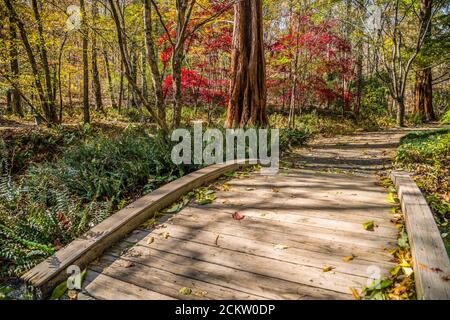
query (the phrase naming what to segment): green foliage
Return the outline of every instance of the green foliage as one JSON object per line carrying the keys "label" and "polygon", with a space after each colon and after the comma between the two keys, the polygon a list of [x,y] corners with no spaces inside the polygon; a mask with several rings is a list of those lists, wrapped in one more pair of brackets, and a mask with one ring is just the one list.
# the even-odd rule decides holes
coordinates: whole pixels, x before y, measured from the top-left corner
{"label": "green foliage", "polygon": [[68,148],[55,163],[33,164],[20,179],[14,181],[10,175],[9,156],[4,144],[0,144],[1,157],[0,166],[0,263],[0,277],[18,275],[30,268],[96,224],[102,221],[115,211],[122,208],[136,197],[151,191],[183,174],[186,170],[174,166],[170,159],[170,149],[161,136],[150,137],[144,130],[130,128],[116,136],[100,134],[95,138],[91,136],[78,146],[74,145]]}
{"label": "green foliage", "polygon": [[441,123],[444,124],[450,124],[450,110],[448,110],[444,115],[441,120]]}
{"label": "green foliage", "polygon": [[450,153],[450,129],[440,129],[442,130],[433,131],[415,132],[408,135],[402,139],[400,148],[399,149],[397,157],[397,161],[403,164],[410,164],[417,163],[433,165],[448,160]]}
{"label": "green foliage", "polygon": [[450,240],[449,236],[450,230],[449,224],[450,214],[450,129],[446,128],[438,130],[412,133],[403,138],[397,154],[397,165],[413,171],[418,185],[425,194],[428,202],[434,214],[437,223],[441,230],[443,239],[448,248],[450,245]]}
{"label": "green foliage", "polygon": [[387,111],[388,107],[388,102],[386,98],[389,94],[388,88],[384,82],[380,80],[380,78],[376,76],[372,76],[364,80],[362,88],[363,88],[362,95],[362,100],[361,102],[364,113],[374,113],[380,115],[385,115]]}
{"label": "green foliage", "polygon": [[[304,113],[301,116],[297,117],[295,128],[308,134],[309,135],[315,135],[317,134],[333,136],[339,134],[348,134],[360,131],[375,131],[395,125],[395,120],[385,113],[381,111],[368,109],[364,113],[358,120],[351,117],[344,117],[341,115],[330,113],[320,113],[315,111]],[[272,114],[270,117],[270,122],[274,127],[281,128],[285,128],[287,123],[286,116],[278,114]]]}
{"label": "green foliage", "polygon": [[308,128],[297,128],[293,129],[289,128],[285,128],[280,131],[280,149],[283,150],[287,150],[293,147],[297,147],[303,145],[307,140],[310,136],[310,132]]}

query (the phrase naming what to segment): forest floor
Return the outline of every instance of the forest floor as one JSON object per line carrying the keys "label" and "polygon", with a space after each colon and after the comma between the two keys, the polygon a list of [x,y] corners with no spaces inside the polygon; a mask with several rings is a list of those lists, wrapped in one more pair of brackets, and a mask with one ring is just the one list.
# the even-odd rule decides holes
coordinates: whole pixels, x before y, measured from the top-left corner
{"label": "forest floor", "polygon": [[[377,174],[381,176],[389,170],[401,137],[411,131],[407,129],[393,129],[383,132],[357,134],[315,139],[308,146],[295,150],[284,159],[283,167],[279,174],[272,176],[263,176],[257,173],[246,175],[235,175],[232,180],[215,187],[215,201],[205,206],[192,202],[176,214],[166,215],[148,228],[141,228],[108,251],[89,268],[80,299],[299,299],[349,299],[362,297],[364,289],[377,279],[389,279],[397,264],[391,252],[396,251],[400,231],[397,224],[395,205],[389,198],[389,190],[383,187]],[[406,288],[414,283],[407,278],[386,293],[374,292],[393,298],[409,298],[415,294]],[[388,280],[382,284],[391,285],[394,281]],[[431,129],[426,127],[413,130]]]}

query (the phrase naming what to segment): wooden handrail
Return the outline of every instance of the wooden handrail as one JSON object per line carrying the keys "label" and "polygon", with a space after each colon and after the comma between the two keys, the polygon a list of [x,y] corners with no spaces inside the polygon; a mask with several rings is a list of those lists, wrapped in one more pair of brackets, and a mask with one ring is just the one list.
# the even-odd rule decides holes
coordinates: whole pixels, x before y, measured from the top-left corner
{"label": "wooden handrail", "polygon": [[148,195],[144,196],[120,211],[112,215],[83,235],[23,275],[21,279],[35,288],[39,297],[43,298],[47,296],[54,287],[68,278],[67,267],[76,266],[83,270],[88,264],[100,256],[102,252],[150,219],[159,211],[171,205],[187,193],[218,178],[227,172],[235,171],[250,165],[248,161],[242,160],[213,165],[185,176],[164,186]]}
{"label": "wooden handrail", "polygon": [[406,227],[410,244],[414,267],[416,287],[418,299],[427,300],[450,300],[450,261],[438,228],[435,222],[432,212],[420,190],[409,174],[405,172],[394,172],[391,173],[391,178],[394,182],[397,190],[406,222]]}

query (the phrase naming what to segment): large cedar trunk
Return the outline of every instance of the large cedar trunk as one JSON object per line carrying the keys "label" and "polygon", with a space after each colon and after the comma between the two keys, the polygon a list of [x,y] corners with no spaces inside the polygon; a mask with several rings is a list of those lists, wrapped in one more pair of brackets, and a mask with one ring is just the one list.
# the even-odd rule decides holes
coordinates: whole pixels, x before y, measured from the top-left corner
{"label": "large cedar trunk", "polygon": [[433,96],[432,83],[432,72],[431,68],[426,68],[428,69],[421,70],[416,73],[415,98],[415,114],[420,116],[423,120],[430,121],[435,120],[435,114],[433,108],[433,104],[432,100]]}
{"label": "large cedar trunk", "polygon": [[253,125],[262,127],[268,125],[268,119],[266,109],[266,81],[263,33],[262,0],[242,0],[235,3],[235,8],[232,62],[232,76],[230,90],[230,99],[225,126],[228,128],[244,127]]}
{"label": "large cedar trunk", "polygon": [[[435,120],[435,116],[432,101],[433,97],[432,78],[432,71],[431,67],[427,67],[416,72],[415,97],[415,104],[414,113],[422,118],[423,120],[428,121]],[[426,32],[425,44],[430,41],[431,33],[431,21],[428,23],[431,18],[432,12],[432,0],[421,0],[420,18],[423,23],[423,29],[428,26],[428,30],[424,30],[421,32]]]}

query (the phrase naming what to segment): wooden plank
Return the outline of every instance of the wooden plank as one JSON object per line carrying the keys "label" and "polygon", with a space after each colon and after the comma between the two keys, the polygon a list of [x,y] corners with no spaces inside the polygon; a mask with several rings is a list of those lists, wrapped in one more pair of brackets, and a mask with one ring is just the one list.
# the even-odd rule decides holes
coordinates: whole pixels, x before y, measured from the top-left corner
{"label": "wooden plank", "polygon": [[[270,258],[277,260],[311,267],[322,268],[326,264],[336,267],[335,272],[366,277],[369,275],[368,268],[376,265],[384,271],[384,275],[389,275],[388,269],[395,267],[395,264],[387,261],[387,259],[375,262],[363,260],[351,251],[342,251],[335,254],[328,254],[306,250],[300,245],[289,241],[289,236],[279,237],[273,237],[272,234],[265,234],[265,237],[252,237],[252,233],[250,230],[244,234],[234,235],[230,235],[198,229],[194,229],[177,224],[175,225],[169,225],[165,231],[169,233],[171,237],[181,240],[189,241],[254,255]],[[126,239],[132,243],[143,238],[140,242],[146,242],[151,237],[157,237],[156,232],[141,231]],[[342,258],[354,255],[354,260],[345,263]],[[275,245],[283,245],[288,247],[283,250],[276,250]]]}
{"label": "wooden plank", "polygon": [[[203,221],[201,225],[191,219],[185,219],[180,215],[177,216],[175,225],[179,228],[184,228],[187,230],[191,230],[193,239],[201,231],[223,236],[229,236],[233,237],[237,235],[241,238],[253,241],[262,241],[268,243],[283,244],[292,248],[296,248],[300,249],[308,256],[312,255],[344,257],[352,254],[358,257],[358,260],[370,263],[371,264],[390,265],[389,261],[393,258],[388,251],[381,247],[377,250],[358,245],[357,239],[352,243],[345,243],[334,241],[328,241],[317,238],[304,236],[304,237],[289,233],[290,230],[283,231],[265,230],[257,227],[249,229],[248,227],[237,224],[233,225],[226,223]],[[134,234],[129,239],[137,238],[138,234]]]}
{"label": "wooden plank", "polygon": [[84,301],[95,301],[98,300],[94,298],[85,293],[81,292],[79,292],[78,295],[77,300]]}
{"label": "wooden plank", "polygon": [[263,231],[273,231],[291,235],[292,241],[304,242],[304,238],[315,239],[316,243],[319,241],[323,241],[327,243],[334,242],[351,245],[376,249],[380,251],[395,247],[397,242],[396,237],[383,237],[378,235],[376,230],[373,232],[357,233],[335,229],[328,229],[320,227],[304,225],[295,225],[285,222],[273,220],[266,221],[262,219],[251,217],[247,217],[237,223],[231,217],[233,210],[210,210],[206,207],[202,208],[187,207],[174,217],[182,222],[185,226],[189,221],[192,228],[208,228],[214,225],[208,226],[211,223],[216,224],[229,234],[235,233],[237,228],[257,228]]}
{"label": "wooden plank", "polygon": [[[131,283],[176,299],[187,300],[256,300],[267,299],[262,296],[250,294],[242,291],[229,288],[193,278],[188,274],[184,275],[180,275],[172,273],[166,270],[159,269],[136,262],[131,265],[129,260],[109,255],[104,255],[100,260],[98,265],[91,265],[90,269],[102,274]],[[193,291],[191,295],[182,295],[178,292],[184,287],[189,288]]]}
{"label": "wooden plank", "polygon": [[[388,205],[382,206],[373,206],[369,204],[362,206],[355,206],[353,204],[342,205],[341,200],[332,201],[330,200],[314,200],[297,197],[297,199],[287,198],[273,198],[263,203],[256,203],[253,205],[247,204],[240,207],[232,204],[241,202],[235,197],[235,193],[230,193],[225,196],[221,193],[217,193],[218,201],[217,201],[208,206],[214,208],[247,208],[249,207],[264,213],[277,212],[288,215],[288,218],[295,219],[309,218],[331,220],[347,223],[355,223],[359,225],[368,221],[373,221],[381,227],[394,228],[393,224],[389,221],[394,217],[389,210],[393,207]],[[248,197],[252,197],[252,194],[247,194]]]}
{"label": "wooden plank", "polygon": [[405,172],[392,172],[391,176],[396,185],[403,211],[405,215],[406,225],[414,264],[415,278],[418,298],[428,300],[450,300],[450,261],[438,228],[435,222],[432,212],[420,190],[409,174]]}
{"label": "wooden plank", "polygon": [[[283,223],[287,223],[291,225],[300,227],[305,226],[315,227],[324,229],[339,230],[347,233],[356,234],[362,234],[366,235],[368,232],[363,228],[363,224],[369,221],[374,221],[374,219],[366,218],[362,218],[357,222],[344,221],[336,215],[334,217],[330,216],[326,218],[320,218],[299,213],[295,213],[291,214],[290,212],[301,211],[300,207],[295,208],[295,205],[285,204],[289,207],[286,208],[279,206],[275,203],[271,209],[262,209],[257,206],[251,206],[247,205],[234,207],[230,205],[221,208],[224,213],[232,213],[238,211],[247,217],[267,222],[275,221]],[[398,235],[398,230],[388,219],[384,219],[384,223],[380,224],[377,223],[376,234],[379,237],[390,239],[396,239]],[[208,206],[205,208],[214,208],[219,209],[220,205],[218,204],[214,206]],[[385,212],[387,218],[388,216],[389,212]],[[327,211],[322,213],[328,213]]]}
{"label": "wooden plank", "polygon": [[83,292],[94,299],[103,300],[137,300],[135,299],[144,300],[174,300],[171,297],[155,292],[146,289],[139,286],[128,283],[91,270],[86,273],[85,283],[83,286]]}
{"label": "wooden plank", "polygon": [[72,265],[77,265],[82,269],[86,267],[89,262],[97,258],[104,250],[149,219],[157,212],[167,207],[188,192],[214,180],[226,173],[247,166],[245,161],[234,161],[221,164],[217,164],[190,174],[164,186],[150,194],[140,199],[118,212],[114,214],[82,236],[44,261],[22,276],[22,280],[32,285],[40,291],[43,297],[49,294],[53,287],[65,280],[68,276],[65,270]]}
{"label": "wooden plank", "polygon": [[231,267],[196,259],[187,252],[182,254],[160,251],[149,247],[137,246],[132,248],[131,254],[120,255],[127,243],[121,243],[120,245],[108,250],[108,254],[130,261],[173,273],[182,276],[187,277],[217,285],[234,290],[245,292],[254,295],[264,297],[268,299],[283,300],[314,299],[331,299],[329,300],[342,299],[347,300],[352,298],[350,291],[343,293],[314,287],[314,284],[303,284],[282,279],[275,279],[269,276],[254,273],[253,270],[241,270]]}
{"label": "wooden plank", "polygon": [[283,280],[333,291],[344,293],[349,293],[349,287],[361,287],[367,284],[367,277],[344,274],[335,271],[329,272],[323,272],[322,268],[318,268],[285,262],[265,257],[252,255],[240,252],[172,238],[166,239],[161,239],[157,238],[153,244],[148,245],[141,242],[131,249],[132,255],[137,250],[145,253],[145,250],[157,250],[159,255],[163,256],[169,253],[175,254],[183,257],[188,261],[194,265],[197,261],[201,261],[232,268],[240,272],[248,270],[255,274],[262,275],[273,278],[275,282],[279,280]]}

